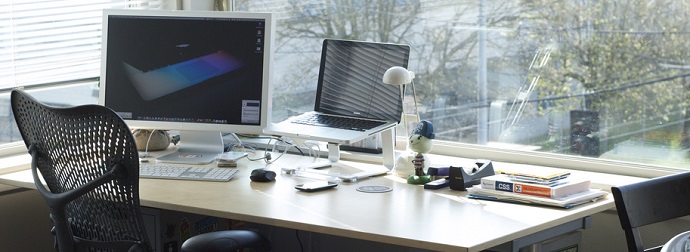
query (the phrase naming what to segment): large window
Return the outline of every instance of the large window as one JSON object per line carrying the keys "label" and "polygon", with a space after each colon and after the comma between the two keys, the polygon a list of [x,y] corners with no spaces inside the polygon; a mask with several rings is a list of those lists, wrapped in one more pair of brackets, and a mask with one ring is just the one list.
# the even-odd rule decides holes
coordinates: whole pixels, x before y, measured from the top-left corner
{"label": "large window", "polygon": [[[690,48],[686,44],[690,37],[690,4],[675,0],[572,1],[518,0],[507,1],[471,0],[408,0],[388,1],[366,0],[234,0],[234,9],[240,11],[268,11],[277,13],[273,121],[312,109],[322,38],[336,38],[409,44],[412,49],[409,69],[416,73],[415,85],[421,118],[434,122],[437,140],[433,150],[440,153],[555,166],[601,170],[637,175],[654,176],[640,171],[670,172],[690,168],[688,152],[690,146],[689,101],[685,98],[690,92]],[[64,92],[65,82],[98,77],[97,68],[88,67],[86,61],[98,62],[98,40],[91,37],[98,34],[98,5],[148,4],[156,5],[157,1],[1,1],[0,14],[0,89],[7,91],[10,87],[52,83],[64,84],[58,88],[45,91],[46,97],[93,97],[95,84],[87,85],[82,93]],[[0,92],[0,143],[19,140],[7,134],[9,106]],[[81,10],[75,5],[86,5],[95,12],[85,11],[82,18],[67,12]],[[44,35],[60,37],[60,42],[42,39]],[[35,65],[44,59],[52,68]],[[36,7],[41,11],[29,11],[28,6]]]}
{"label": "large window", "polygon": [[[520,161],[566,166],[572,163],[594,163],[602,161],[631,166],[644,164],[659,170],[690,167],[687,150],[690,146],[689,103],[685,97],[690,93],[689,73],[690,6],[682,1],[664,0],[586,1],[500,1],[423,0],[377,1],[373,0],[271,1],[236,0],[235,10],[279,12],[275,76],[274,121],[298,112],[311,109],[316,82],[320,45],[322,38],[337,38],[410,44],[412,49],[410,67],[417,75],[415,82],[422,119],[433,121],[439,146],[455,146],[446,153],[467,154],[497,159],[511,157],[516,153],[525,154]],[[562,161],[556,164],[545,159]]]}
{"label": "large window", "polygon": [[97,102],[97,85],[100,72],[100,53],[102,10],[106,8],[161,8],[163,0],[98,0],[86,1],[72,0],[46,1],[28,0],[2,0],[0,4],[0,145],[21,140],[10,112],[9,99],[9,90],[17,87],[37,90],[33,93],[43,101],[56,105],[77,105]]}

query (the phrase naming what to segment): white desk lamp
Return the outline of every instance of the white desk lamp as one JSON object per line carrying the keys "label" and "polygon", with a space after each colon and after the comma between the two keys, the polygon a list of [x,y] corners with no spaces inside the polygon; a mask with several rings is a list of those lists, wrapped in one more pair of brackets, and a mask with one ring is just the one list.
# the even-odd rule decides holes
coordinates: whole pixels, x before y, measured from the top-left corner
{"label": "white desk lamp", "polygon": [[[383,76],[383,83],[391,85],[398,85],[400,89],[401,100],[403,101],[402,108],[402,120],[404,131],[404,136],[407,137],[410,133],[408,130],[408,123],[413,122],[420,122],[417,103],[416,93],[413,80],[414,80],[415,76],[413,72],[399,66],[395,66],[388,69]],[[414,175],[414,167],[411,161],[414,157],[414,153],[411,153],[407,148],[407,138],[405,144],[405,152],[400,154],[395,163],[394,170],[397,175],[401,177],[406,177],[410,175]],[[414,114],[407,114],[404,103],[405,88],[407,84],[411,84],[415,109]]]}
{"label": "white desk lamp", "polygon": [[414,73],[402,67],[398,66],[393,66],[384,73],[383,80],[384,83],[394,85],[403,85],[411,83],[415,77]]}

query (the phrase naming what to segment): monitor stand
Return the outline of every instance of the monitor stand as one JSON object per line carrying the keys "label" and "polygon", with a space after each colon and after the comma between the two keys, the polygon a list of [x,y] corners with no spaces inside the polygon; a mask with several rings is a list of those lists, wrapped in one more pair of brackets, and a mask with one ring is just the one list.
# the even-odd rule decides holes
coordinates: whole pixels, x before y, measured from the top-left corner
{"label": "monitor stand", "polygon": [[180,140],[177,151],[157,158],[158,162],[191,164],[208,164],[213,162],[218,154],[224,153],[224,145],[222,135],[220,132],[187,131],[180,131]]}

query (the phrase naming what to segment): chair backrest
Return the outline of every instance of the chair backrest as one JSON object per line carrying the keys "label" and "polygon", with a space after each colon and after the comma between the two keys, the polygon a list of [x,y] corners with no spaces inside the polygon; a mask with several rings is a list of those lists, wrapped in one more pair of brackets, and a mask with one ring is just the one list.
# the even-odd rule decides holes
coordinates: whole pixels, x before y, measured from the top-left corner
{"label": "chair backrest", "polygon": [[[88,105],[66,108],[54,108],[41,103],[22,91],[14,90],[11,95],[11,104],[15,119],[23,139],[32,156],[32,169],[36,187],[48,204],[51,210],[50,218],[53,222],[53,231],[58,251],[85,251],[91,248],[98,248],[94,251],[128,251],[131,247],[136,251],[151,251],[144,227],[139,203],[139,163],[137,150],[130,129],[122,119],[110,109],[97,105]],[[37,169],[48,187],[47,190],[40,180]]]}
{"label": "chair backrest", "polygon": [[655,178],[640,182],[611,188],[618,214],[622,227],[625,231],[628,250],[632,252],[645,251],[640,234],[639,228],[647,225],[677,218],[683,216],[690,215],[690,172],[676,174]]}

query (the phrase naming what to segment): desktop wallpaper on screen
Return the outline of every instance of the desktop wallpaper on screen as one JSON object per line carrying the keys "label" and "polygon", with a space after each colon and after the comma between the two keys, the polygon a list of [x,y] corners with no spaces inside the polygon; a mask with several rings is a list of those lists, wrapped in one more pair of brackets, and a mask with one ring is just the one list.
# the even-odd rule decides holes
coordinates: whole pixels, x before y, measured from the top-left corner
{"label": "desktop wallpaper on screen", "polygon": [[229,22],[223,19],[185,18],[169,18],[125,17],[111,16],[108,22],[107,63],[107,87],[106,98],[108,105],[126,119],[157,121],[164,121],[259,125],[258,107],[256,116],[247,113],[247,109],[267,102],[261,101],[262,91],[263,49],[261,45],[263,23],[258,20],[243,22]]}

